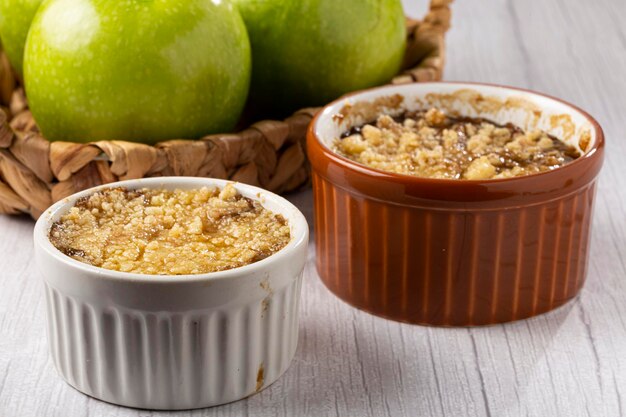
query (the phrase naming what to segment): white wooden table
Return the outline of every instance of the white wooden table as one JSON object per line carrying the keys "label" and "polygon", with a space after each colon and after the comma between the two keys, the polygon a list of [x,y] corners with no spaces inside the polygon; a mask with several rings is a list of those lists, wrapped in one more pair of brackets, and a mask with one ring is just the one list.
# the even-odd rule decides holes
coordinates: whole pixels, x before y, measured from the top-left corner
{"label": "white wooden table", "polygon": [[[278,382],[254,397],[225,406],[175,414],[179,416],[509,416],[626,416],[626,207],[626,0],[457,0],[449,43],[446,79],[471,80],[526,87],[561,97],[588,110],[604,127],[608,144],[607,158],[599,187],[593,230],[589,278],[579,298],[553,313],[522,322],[477,329],[439,329],[393,323],[356,310],[335,298],[320,282],[313,267],[314,249],[310,253],[303,291],[299,347],[293,365]],[[29,219],[0,217],[0,417],[61,416],[141,416],[170,414],[120,408],[85,396],[64,383],[56,373],[49,358],[44,325],[44,299],[41,281],[32,263],[32,223]],[[291,196],[312,221],[310,191]],[[406,0],[409,11],[417,13],[424,9],[423,0]]]}

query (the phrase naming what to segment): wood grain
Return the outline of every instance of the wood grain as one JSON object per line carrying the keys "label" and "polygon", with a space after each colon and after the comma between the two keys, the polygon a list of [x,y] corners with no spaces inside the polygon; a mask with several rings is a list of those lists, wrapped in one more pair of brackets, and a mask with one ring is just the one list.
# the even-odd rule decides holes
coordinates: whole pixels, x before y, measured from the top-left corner
{"label": "wood grain", "polygon": [[[462,1],[455,2],[453,28],[450,33],[446,79],[492,82],[530,88],[570,100],[594,115],[605,129],[608,144],[607,161],[600,181],[592,237],[591,259],[587,283],[579,299],[550,314],[522,322],[477,329],[438,329],[393,323],[350,308],[327,292],[314,270],[312,249],[306,273],[299,346],[294,362],[284,377],[259,395],[223,407],[173,414],[127,409],[106,404],[80,394],[61,381],[48,358],[44,322],[45,309],[41,281],[32,263],[32,222],[27,219],[0,217],[0,417],[165,416],[520,416],[626,416],[626,186],[626,141],[624,137],[626,106],[626,24],[626,2],[619,0],[528,0],[524,1],[502,0]],[[310,191],[290,196],[312,221]],[[425,9],[424,2],[405,2],[416,15]]]}

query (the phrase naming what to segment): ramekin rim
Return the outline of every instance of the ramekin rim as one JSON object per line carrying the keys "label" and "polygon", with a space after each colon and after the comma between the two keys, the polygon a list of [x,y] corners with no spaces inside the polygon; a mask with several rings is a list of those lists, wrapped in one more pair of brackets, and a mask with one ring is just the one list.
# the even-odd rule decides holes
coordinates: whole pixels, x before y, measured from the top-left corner
{"label": "ramekin rim", "polygon": [[[39,217],[34,228],[34,244],[39,246],[45,253],[71,268],[84,272],[94,278],[141,284],[164,284],[213,282],[241,278],[263,269],[270,268],[275,264],[287,261],[290,255],[308,243],[309,233],[309,227],[305,217],[297,207],[283,197],[262,188],[234,181],[204,177],[168,176],[166,177],[154,177],[120,181],[101,185],[78,192],[62,199],[51,206]],[[57,212],[68,209],[80,198],[101,190],[118,187],[138,188],[145,185],[148,189],[151,183],[163,184],[164,181],[176,184],[208,182],[204,186],[215,186],[222,187],[228,184],[233,184],[237,187],[246,188],[257,195],[262,194],[256,201],[269,197],[295,214],[294,218],[288,220],[298,223],[291,229],[300,231],[296,236],[292,236],[288,244],[282,249],[268,257],[254,263],[226,270],[199,274],[171,275],[158,275],[131,273],[111,270],[83,263],[64,254],[51,243],[48,237],[48,233],[52,224],[51,220]]]}
{"label": "ramekin rim", "polygon": [[[399,183],[422,184],[438,184],[442,186],[459,186],[463,184],[475,186],[489,186],[490,184],[517,183],[531,181],[537,178],[552,175],[557,172],[576,168],[582,162],[593,157],[600,150],[604,148],[605,144],[604,131],[596,119],[583,109],[562,99],[547,94],[524,88],[492,83],[456,81],[428,81],[424,82],[406,84],[382,86],[356,91],[345,95],[324,106],[314,117],[308,127],[307,136],[312,138],[319,147],[326,158],[330,159],[344,168],[367,175]],[[578,112],[589,121],[596,134],[596,139],[592,146],[582,154],[579,158],[553,170],[516,177],[483,180],[451,179],[421,177],[405,174],[395,173],[370,167],[347,158],[335,152],[319,139],[317,132],[317,125],[327,109],[346,100],[366,93],[409,86],[414,84],[425,85],[451,85],[466,86],[470,88],[491,87],[520,92],[545,98],[558,102]]]}

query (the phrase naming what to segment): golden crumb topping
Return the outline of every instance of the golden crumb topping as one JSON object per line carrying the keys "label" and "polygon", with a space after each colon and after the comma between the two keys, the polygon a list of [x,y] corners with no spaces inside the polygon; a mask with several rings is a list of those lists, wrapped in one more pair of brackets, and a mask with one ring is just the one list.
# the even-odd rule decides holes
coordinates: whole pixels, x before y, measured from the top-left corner
{"label": "golden crumb topping", "polygon": [[234,268],[256,262],[273,254],[286,246],[290,239],[290,228],[284,218],[269,211],[258,202],[240,195],[230,183],[221,190],[217,188],[205,188],[173,191],[152,189],[130,190],[123,188],[108,189],[81,199],[51,227],[49,237],[54,246],[67,255],[82,262],[107,269],[124,272],[158,275],[200,274]]}
{"label": "golden crumb topping", "polygon": [[505,178],[528,175],[555,169],[579,157],[579,152],[573,147],[539,130],[526,132],[511,124],[501,126],[484,119],[449,117],[436,107],[426,111],[408,112],[397,119],[383,114],[376,121],[350,130],[335,141],[334,150],[341,155],[367,166],[385,171],[421,177],[476,180]]}

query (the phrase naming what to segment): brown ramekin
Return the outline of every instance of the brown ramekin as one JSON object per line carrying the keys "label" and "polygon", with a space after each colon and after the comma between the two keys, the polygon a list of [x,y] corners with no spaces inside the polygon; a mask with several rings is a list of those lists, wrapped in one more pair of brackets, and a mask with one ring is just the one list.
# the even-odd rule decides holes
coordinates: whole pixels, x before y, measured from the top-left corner
{"label": "brown ramekin", "polygon": [[[312,121],[309,129],[307,147],[312,166],[315,207],[315,234],[318,272],[326,286],[339,297],[353,306],[387,318],[412,323],[445,326],[487,325],[531,317],[562,305],[577,295],[586,277],[593,203],[597,176],[603,163],[604,141],[602,129],[591,116],[574,106],[557,99],[525,90],[485,84],[436,82],[385,87],[352,94],[330,104]],[[452,114],[487,118],[499,123],[511,122],[525,129],[540,128],[577,147],[584,154],[578,159],[553,171],[524,177],[482,181],[429,179],[390,173],[366,167],[334,153],[330,148],[333,139],[353,126],[374,120],[380,113],[395,114],[435,105]]]}

